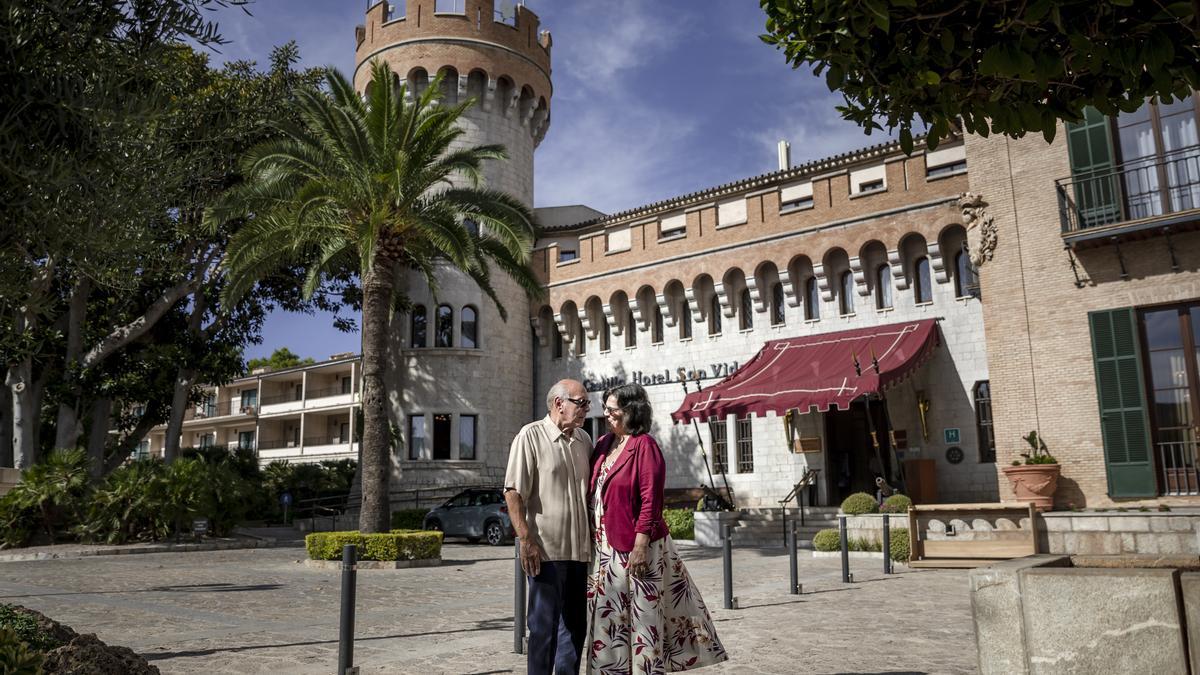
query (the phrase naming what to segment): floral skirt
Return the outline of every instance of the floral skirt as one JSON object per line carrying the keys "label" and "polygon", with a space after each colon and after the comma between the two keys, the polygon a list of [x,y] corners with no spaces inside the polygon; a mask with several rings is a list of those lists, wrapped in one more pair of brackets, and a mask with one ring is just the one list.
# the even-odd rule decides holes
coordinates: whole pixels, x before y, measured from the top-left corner
{"label": "floral skirt", "polygon": [[588,601],[590,615],[588,673],[603,675],[647,675],[693,669],[725,661],[728,657],[718,638],[709,613],[697,587],[693,584],[670,536],[650,543],[648,553],[649,573],[641,578],[631,576],[626,570],[629,553],[614,551],[609,545],[601,527],[593,573],[589,580]]}

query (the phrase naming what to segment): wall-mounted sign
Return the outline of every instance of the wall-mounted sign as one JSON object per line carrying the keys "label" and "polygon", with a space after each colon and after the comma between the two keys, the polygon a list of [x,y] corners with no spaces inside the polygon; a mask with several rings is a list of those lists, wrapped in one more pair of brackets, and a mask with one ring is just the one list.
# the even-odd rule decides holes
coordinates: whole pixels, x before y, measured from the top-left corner
{"label": "wall-mounted sign", "polygon": [[964,454],[960,447],[954,446],[947,449],[946,454],[947,461],[954,465],[962,462],[964,458]]}
{"label": "wall-mounted sign", "polygon": [[793,441],[793,453],[818,453],[822,452],[822,437],[799,437]]}
{"label": "wall-mounted sign", "polygon": [[588,375],[582,380],[586,390],[590,392],[599,392],[631,382],[645,386],[668,384],[676,384],[684,380],[696,382],[712,379],[722,379],[734,373],[740,365],[737,361],[722,363],[711,363],[708,368],[690,369],[686,367],[676,367],[653,371],[633,371],[627,376],[598,376]]}
{"label": "wall-mounted sign", "polygon": [[945,428],[943,431],[945,444],[950,445],[957,444],[961,442],[960,428]]}

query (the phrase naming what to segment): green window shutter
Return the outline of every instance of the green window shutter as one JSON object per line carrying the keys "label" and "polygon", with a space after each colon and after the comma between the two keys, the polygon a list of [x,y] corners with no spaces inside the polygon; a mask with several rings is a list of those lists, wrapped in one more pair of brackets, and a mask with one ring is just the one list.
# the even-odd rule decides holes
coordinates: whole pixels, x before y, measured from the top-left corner
{"label": "green window shutter", "polygon": [[1111,128],[1108,118],[1090,106],[1084,109],[1084,118],[1081,122],[1067,124],[1068,151],[1074,185],[1075,205],[1079,211],[1082,228],[1109,224],[1120,220],[1118,177],[1114,172],[1115,160],[1111,136]]}
{"label": "green window shutter", "polygon": [[1089,313],[1096,381],[1109,491],[1111,498],[1150,497],[1158,495],[1155,478],[1137,327],[1135,314],[1132,308]]}

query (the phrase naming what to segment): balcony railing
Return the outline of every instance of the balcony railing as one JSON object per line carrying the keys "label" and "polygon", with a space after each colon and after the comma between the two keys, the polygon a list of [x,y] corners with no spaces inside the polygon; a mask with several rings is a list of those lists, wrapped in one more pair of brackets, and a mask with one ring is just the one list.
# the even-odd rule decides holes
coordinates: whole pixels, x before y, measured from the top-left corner
{"label": "balcony railing", "polygon": [[301,445],[293,440],[266,440],[258,442],[258,448],[261,450],[269,450],[287,448],[298,447]]}
{"label": "balcony railing", "polygon": [[351,394],[340,386],[336,387],[333,387],[310,390],[307,397],[310,400]]}
{"label": "balcony railing", "polygon": [[327,435],[325,436],[308,436],[304,438],[304,446],[311,446],[336,445],[348,443],[348,438],[344,438],[338,435]]}
{"label": "balcony railing", "polygon": [[1062,230],[1066,234],[1133,221],[1160,219],[1171,215],[1200,209],[1200,145],[1186,147],[1164,155],[1131,161],[1112,169],[1085,173],[1056,181]]}
{"label": "balcony railing", "polygon": [[300,393],[290,393],[286,394],[262,397],[261,402],[262,405],[270,405],[290,402],[301,401],[304,399],[302,392]]}
{"label": "balcony railing", "polygon": [[1193,441],[1161,442],[1157,444],[1158,462],[1161,473],[1163,494],[1172,496],[1185,495],[1200,495],[1200,475],[1197,471],[1197,443]]}

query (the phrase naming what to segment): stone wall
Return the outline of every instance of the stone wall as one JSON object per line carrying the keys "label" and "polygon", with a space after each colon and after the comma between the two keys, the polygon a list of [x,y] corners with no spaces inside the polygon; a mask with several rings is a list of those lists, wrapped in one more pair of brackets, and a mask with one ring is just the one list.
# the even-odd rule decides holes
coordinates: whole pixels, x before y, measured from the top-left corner
{"label": "stone wall", "polygon": [[1041,551],[1062,554],[1200,554],[1200,513],[1172,513],[1143,512],[1115,513],[1108,512],[1070,513],[1045,513],[1040,517],[1042,541],[1038,544]]}

